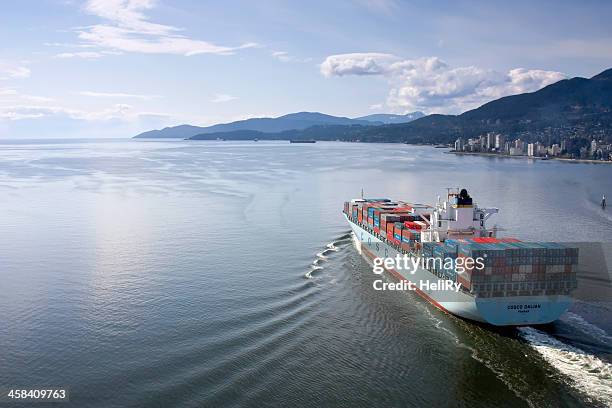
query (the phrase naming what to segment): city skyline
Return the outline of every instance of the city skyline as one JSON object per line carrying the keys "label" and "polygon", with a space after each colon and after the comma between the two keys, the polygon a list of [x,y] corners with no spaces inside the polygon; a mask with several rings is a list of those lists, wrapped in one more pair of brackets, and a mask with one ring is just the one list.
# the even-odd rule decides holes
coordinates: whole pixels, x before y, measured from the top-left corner
{"label": "city skyline", "polygon": [[548,135],[542,137],[543,135],[524,134],[528,139],[539,138],[556,141],[547,143],[540,140],[528,141],[517,138],[508,137],[502,133],[489,132],[478,137],[464,139],[460,137],[454,143],[454,152],[482,154],[494,154],[506,156],[551,157],[562,157],[567,159],[584,160],[612,161],[612,144],[599,139],[582,135],[574,135],[567,137],[563,137]]}

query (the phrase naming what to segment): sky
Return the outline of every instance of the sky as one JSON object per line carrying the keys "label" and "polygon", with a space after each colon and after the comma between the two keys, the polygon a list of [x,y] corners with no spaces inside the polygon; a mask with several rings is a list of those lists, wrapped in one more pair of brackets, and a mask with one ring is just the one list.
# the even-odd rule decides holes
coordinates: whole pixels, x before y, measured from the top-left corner
{"label": "sky", "polygon": [[360,0],[308,1],[84,0],[26,0],[0,3],[0,138],[130,137],[142,131],[186,123],[203,126],[253,117],[272,117],[298,111],[316,111],[334,115],[352,117],[376,113],[406,113],[418,110],[427,113],[457,114],[506,95],[533,91],[562,79],[575,76],[590,77],[612,66],[612,1],[516,1],[437,1]]}

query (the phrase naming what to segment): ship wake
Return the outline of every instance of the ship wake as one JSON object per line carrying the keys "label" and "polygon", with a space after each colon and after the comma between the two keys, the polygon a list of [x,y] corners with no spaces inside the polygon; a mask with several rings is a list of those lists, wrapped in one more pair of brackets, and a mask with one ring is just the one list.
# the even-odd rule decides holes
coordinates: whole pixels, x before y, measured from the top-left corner
{"label": "ship wake", "polygon": [[560,320],[570,325],[584,333],[588,335],[592,338],[605,345],[612,345],[612,336],[608,335],[606,331],[595,325],[587,321],[583,318],[577,314],[572,312],[566,312],[564,316]]}
{"label": "ship wake", "polygon": [[[432,313],[428,305],[421,304],[429,319],[433,322],[436,329],[443,331],[453,340],[458,347],[467,350],[470,354],[471,358],[483,365],[493,373],[514,395],[526,402],[529,407],[534,408],[537,406],[524,391],[525,384],[516,384],[510,379],[517,379],[506,372],[506,367],[497,363],[487,356],[479,354],[479,350],[482,354],[483,350],[478,349],[461,341],[458,335],[448,328],[444,327],[444,321]],[[454,315],[448,314],[449,317],[456,318]],[[458,319],[459,322],[470,324],[462,321]]]}
{"label": "ship wake", "polygon": [[531,327],[522,327],[518,329],[521,336],[533,348],[550,364],[571,380],[573,385],[584,392],[591,401],[596,401],[612,407],[612,365],[576,347],[566,344],[551,336],[541,331]]}
{"label": "ship wake", "polygon": [[328,259],[329,255],[340,250],[342,246],[346,245],[351,240],[351,234],[347,233],[339,237],[333,241],[325,245],[324,249],[320,252],[316,253],[315,258],[309,267],[309,270],[305,273],[304,277],[310,280],[313,276],[313,273],[323,269],[323,265]]}

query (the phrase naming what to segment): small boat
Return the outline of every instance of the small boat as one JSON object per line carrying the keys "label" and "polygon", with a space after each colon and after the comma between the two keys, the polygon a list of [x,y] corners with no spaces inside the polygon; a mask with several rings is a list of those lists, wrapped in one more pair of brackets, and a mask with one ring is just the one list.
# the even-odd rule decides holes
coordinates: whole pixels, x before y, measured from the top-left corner
{"label": "small boat", "polygon": [[316,141],[314,140],[295,140],[293,139],[288,142],[293,143],[316,143]]}

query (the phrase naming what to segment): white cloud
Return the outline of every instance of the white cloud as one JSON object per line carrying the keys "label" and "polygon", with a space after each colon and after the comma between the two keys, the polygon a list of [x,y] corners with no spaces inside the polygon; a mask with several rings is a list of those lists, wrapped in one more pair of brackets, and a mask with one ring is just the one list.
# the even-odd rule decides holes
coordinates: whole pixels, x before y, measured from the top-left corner
{"label": "white cloud", "polygon": [[48,117],[57,117],[85,121],[98,121],[119,120],[128,122],[137,120],[147,117],[171,117],[164,113],[135,111],[131,105],[125,104],[115,104],[108,108],[96,111],[88,111],[61,106],[39,105],[22,105],[0,106],[0,119],[17,120],[30,119]]}
{"label": "white cloud", "polygon": [[372,110],[379,110],[383,108],[383,104],[379,103],[375,104],[373,104],[369,106],[369,109]]}
{"label": "white cloud", "polygon": [[311,58],[299,58],[291,55],[287,52],[285,51],[273,51],[271,54],[272,56],[282,62],[309,62],[313,59]]}
{"label": "white cloud", "polygon": [[453,68],[437,57],[432,57],[404,60],[389,54],[367,53],[331,55],[320,65],[321,73],[326,76],[361,75],[381,75],[387,78],[391,86],[386,104],[393,109],[410,111],[419,110],[442,113],[456,113],[477,107],[491,100],[513,94],[534,91],[565,78],[564,74],[555,71],[533,70],[518,68],[502,73],[473,66]]}
{"label": "white cloud", "polygon": [[106,110],[98,112],[90,112],[58,106],[34,105],[16,105],[12,106],[6,106],[0,107],[0,118],[15,120],[38,118],[52,116],[60,116],[75,119],[92,120],[96,118],[109,118],[115,114],[125,112],[128,108],[125,106],[119,106]]}
{"label": "white cloud", "polygon": [[46,42],[42,44],[45,46],[53,47],[74,48],[95,48],[95,45],[91,44],[83,44],[71,43],[51,42]]}
{"label": "white cloud", "polygon": [[273,51],[271,54],[273,57],[283,62],[289,62],[293,59],[292,58],[287,52],[283,51]]}
{"label": "white cloud", "polygon": [[82,91],[77,94],[84,96],[94,97],[101,98],[127,98],[148,100],[158,98],[161,96],[157,95],[135,94],[115,92],[102,92],[86,91]]}
{"label": "white cloud", "polygon": [[29,101],[40,103],[52,102],[55,100],[52,98],[43,96],[31,95],[21,95],[21,99],[22,98]]}
{"label": "white cloud", "polygon": [[0,88],[0,96],[13,96],[18,94],[18,93],[15,89],[5,88]]}
{"label": "white cloud", "polygon": [[40,103],[52,102],[54,100],[48,97],[42,96],[23,94],[18,91],[18,90],[10,88],[0,88],[0,101],[4,103],[8,103],[15,102],[19,103],[23,101],[33,102]]}
{"label": "white cloud", "polygon": [[112,55],[121,55],[121,52],[113,51],[80,51],[78,52],[66,52],[60,53],[55,55],[56,58],[74,58],[93,59],[97,59],[105,56]]}
{"label": "white cloud", "polygon": [[143,111],[138,111],[127,105],[118,104],[98,111],[88,111],[60,106],[32,105],[16,104],[12,106],[0,106],[0,137],[14,138],[29,137],[34,136],[44,138],[66,138],[87,136],[92,137],[130,137],[149,129],[163,127],[178,123],[184,123],[189,121],[166,113]]}
{"label": "white cloud", "polygon": [[126,27],[138,32],[151,34],[164,35],[174,31],[178,31],[178,29],[170,26],[159,24],[149,22],[147,16],[142,12],[154,8],[155,4],[154,0],[89,0],[85,6],[85,10],[91,14],[114,22],[119,26]]}
{"label": "white cloud", "polygon": [[45,106],[23,105],[16,105],[12,106],[0,106],[0,119],[16,120],[25,119],[37,118],[41,117],[46,116],[53,113],[57,113],[57,110],[52,107]]}
{"label": "white cloud", "polygon": [[151,22],[145,12],[154,7],[155,3],[150,0],[89,0],[85,5],[84,9],[88,13],[106,20],[108,24],[99,24],[77,29],[79,38],[87,44],[117,51],[156,54],[174,54],[188,56],[207,53],[225,55],[233,54],[236,50],[258,46],[253,43],[247,43],[234,47],[216,45],[206,41],[192,39],[179,33],[182,29],[172,26]]}
{"label": "white cloud", "polygon": [[397,57],[390,54],[376,53],[352,53],[346,54],[334,55],[327,57],[320,67],[321,72],[325,77],[351,75],[380,75],[386,73],[389,62],[397,60]]}
{"label": "white cloud", "polygon": [[222,103],[227,102],[238,99],[238,97],[227,94],[215,94],[211,100],[211,102],[216,103]]}
{"label": "white cloud", "polygon": [[0,61],[0,80],[3,80],[17,78],[26,78],[30,77],[31,72],[29,68]]}

